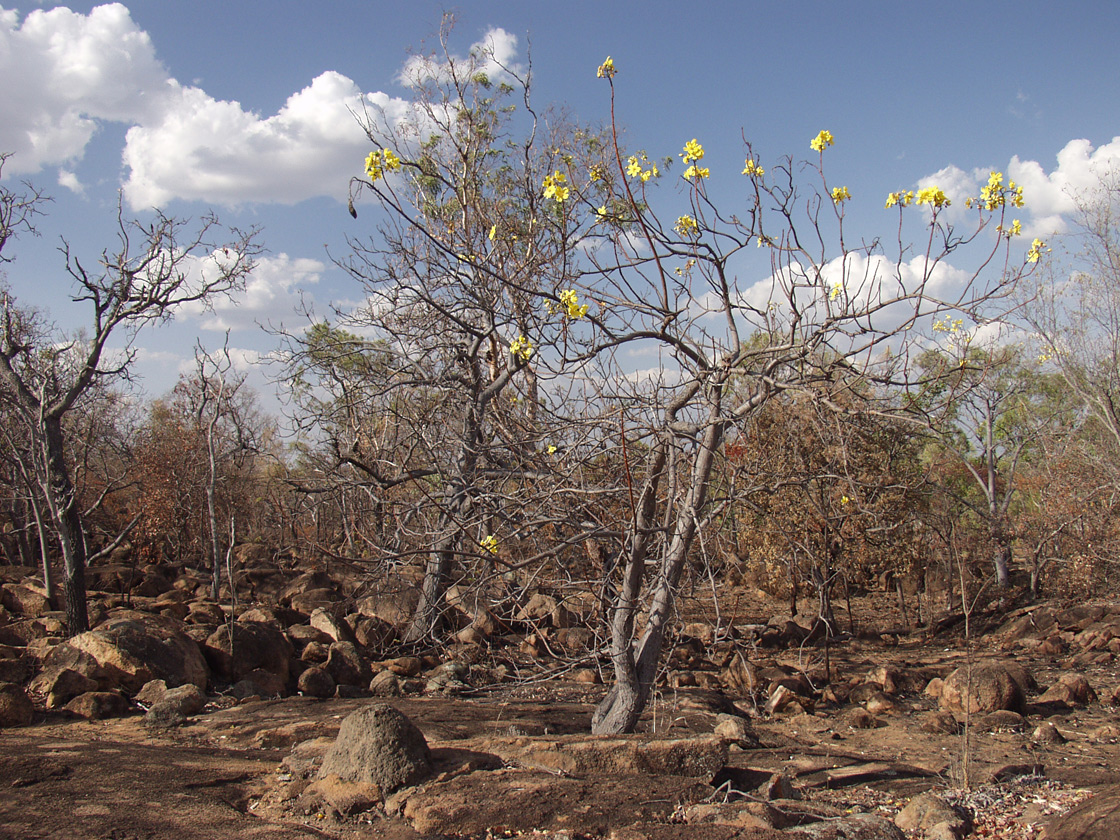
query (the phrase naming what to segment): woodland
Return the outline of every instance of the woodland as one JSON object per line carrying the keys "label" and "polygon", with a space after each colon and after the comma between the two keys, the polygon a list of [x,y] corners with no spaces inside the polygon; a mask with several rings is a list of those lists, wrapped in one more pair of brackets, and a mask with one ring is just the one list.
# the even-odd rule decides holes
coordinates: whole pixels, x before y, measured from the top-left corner
{"label": "woodland", "polygon": [[[829,177],[829,149],[843,140],[824,130],[790,158],[765,158],[745,142],[742,173],[711,173],[697,138],[660,159],[632,146],[615,121],[616,69],[610,57],[597,69],[610,115],[598,126],[533,103],[530,80],[481,51],[458,61],[443,53],[410,61],[412,107],[405,119],[363,114],[370,145],[363,176],[351,181],[349,211],[367,230],[339,260],[361,304],[299,314],[300,328],[274,329],[285,415],[268,413],[227,350],[197,349],[193,369],[159,399],[137,399],[130,372],[143,337],[187,306],[209,305],[243,288],[262,249],[262,233],[157,214],[120,221],[118,240],[93,259],[61,250],[83,329],[68,333],[0,285],[0,562],[28,570],[61,639],[95,630],[113,611],[179,586],[229,626],[263,605],[302,614],[259,569],[261,558],[293,582],[346,577],[345,596],[306,604],[353,614],[363,597],[393,597],[396,612],[363,635],[366,659],[428,655],[516,632],[524,650],[564,648],[554,635],[524,631],[530,613],[580,638],[581,666],[603,683],[587,725],[596,736],[635,732],[678,659],[683,632],[717,643],[758,631],[759,605],[782,605],[800,644],[829,647],[859,638],[970,630],[973,619],[1012,616],[1043,599],[1077,600],[1116,590],[1120,564],[1120,172],[1102,171],[1061,238],[1027,240],[1016,213],[1031,197],[997,171],[962,210],[937,186],[886,195],[886,229],[873,239],[845,228],[850,189]],[[0,261],[8,263],[50,205],[33,183],[0,182]],[[736,201],[715,198],[714,179],[736,178]],[[870,592],[890,607],[875,616],[858,606]],[[19,614],[12,587],[4,615]]]}

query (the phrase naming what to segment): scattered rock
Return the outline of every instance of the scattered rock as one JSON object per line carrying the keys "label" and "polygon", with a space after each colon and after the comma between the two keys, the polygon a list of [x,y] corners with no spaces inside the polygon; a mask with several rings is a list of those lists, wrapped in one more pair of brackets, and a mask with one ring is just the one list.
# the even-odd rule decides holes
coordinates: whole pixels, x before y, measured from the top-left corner
{"label": "scattered rock", "polygon": [[244,622],[218,628],[206,639],[203,651],[215,674],[228,682],[235,683],[244,679],[252,672],[261,669],[275,675],[283,685],[289,677],[290,658],[295,654],[291,645],[282,631],[269,624],[257,622]]}
{"label": "scattered rock", "polygon": [[22,687],[12,683],[0,682],[0,728],[4,728],[29,725],[33,721],[34,711],[33,704]]}
{"label": "scattered rock", "polygon": [[400,681],[396,673],[390,670],[384,670],[375,675],[370,682],[369,687],[370,694],[380,697],[385,697],[400,696],[402,692]]}
{"label": "scattered rock", "polygon": [[1083,675],[1075,673],[1069,673],[1060,675],[1057,682],[1038,698],[1038,703],[1043,704],[1055,702],[1061,702],[1071,706],[1084,706],[1097,701],[1097,694]]}
{"label": "scattered rock", "polygon": [[118,691],[94,691],[79,695],[66,704],[65,710],[88,720],[99,720],[127,715],[132,708],[127,698]]}
{"label": "scattered rock", "polygon": [[301,673],[297,683],[298,690],[302,695],[319,698],[328,698],[333,696],[336,688],[336,681],[327,669],[316,666],[312,666]]}
{"label": "scattered rock", "polygon": [[895,825],[907,832],[923,831],[928,835],[938,830],[940,834],[950,834],[959,839],[972,831],[972,819],[965,811],[933,793],[927,792],[914,797],[895,818]]}
{"label": "scattered rock", "polygon": [[1113,786],[1105,789],[1076,806],[1067,813],[1051,820],[1043,829],[1040,840],[1114,840],[1120,836],[1120,786]]}
{"label": "scattered rock", "polygon": [[1024,709],[1024,691],[1014,677],[1008,663],[989,661],[974,664],[971,668],[963,666],[955,670],[945,679],[939,701],[941,708],[959,715],[966,713],[974,714],[1002,710],[1009,710],[1021,713]]}
{"label": "scattered rock", "polygon": [[1039,744],[1058,744],[1065,743],[1067,739],[1063,736],[1056,726],[1051,721],[1044,721],[1032,731],[1031,740]]}
{"label": "scattered rock", "polygon": [[403,714],[387,704],[374,703],[351,714],[343,720],[337,739],[324,758],[318,777],[323,780],[333,774],[343,781],[374,785],[383,797],[402,787],[415,784],[426,778],[432,771],[431,754],[423,735]]}

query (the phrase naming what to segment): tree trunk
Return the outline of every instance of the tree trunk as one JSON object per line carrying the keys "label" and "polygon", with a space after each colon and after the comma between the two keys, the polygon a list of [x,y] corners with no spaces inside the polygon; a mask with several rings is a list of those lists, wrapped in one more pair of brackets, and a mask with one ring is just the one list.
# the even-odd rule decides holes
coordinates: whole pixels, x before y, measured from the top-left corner
{"label": "tree trunk", "polygon": [[618,734],[632,732],[651,696],[669,619],[673,611],[677,587],[703,511],[716,452],[723,438],[726,423],[719,419],[719,387],[715,385],[708,420],[692,458],[691,483],[675,517],[671,538],[663,550],[658,581],[653,591],[644,631],[636,645],[632,643],[632,630],[648,543],[656,522],[656,504],[657,488],[665,469],[669,440],[658,443],[635,519],[632,547],[627,562],[625,585],[612,622],[612,657],[616,682],[592,715],[593,734]]}
{"label": "tree trunk", "polygon": [[89,630],[86,585],[86,546],[83,534],[83,525],[74,490],[65,462],[63,434],[59,418],[49,416],[44,420],[45,476],[44,489],[56,528],[63,556],[65,576],[63,588],[69,635],[73,636]]}

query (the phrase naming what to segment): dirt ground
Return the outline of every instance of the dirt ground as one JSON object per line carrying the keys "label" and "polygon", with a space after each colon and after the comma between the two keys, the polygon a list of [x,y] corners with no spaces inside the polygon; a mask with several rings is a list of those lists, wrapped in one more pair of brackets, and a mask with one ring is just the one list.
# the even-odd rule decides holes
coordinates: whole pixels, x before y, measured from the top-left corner
{"label": "dirt ground", "polygon": [[[780,837],[780,833],[718,825],[682,825],[689,805],[725,802],[730,790],[752,790],[781,770],[789,774],[805,808],[823,814],[866,810],[891,816],[912,796],[924,790],[958,791],[968,784],[983,795],[980,821],[1002,819],[1009,828],[986,836],[1027,837],[1054,811],[1070,807],[1088,792],[1120,783],[1120,712],[1105,699],[1120,682],[1116,661],[1081,669],[1103,700],[1078,708],[1029,705],[1023,730],[974,725],[963,735],[928,732],[921,725],[938,702],[920,691],[900,694],[870,729],[852,726],[852,704],[818,703],[814,711],[768,717],[743,706],[760,744],[731,747],[728,764],[715,779],[660,777],[577,778],[529,767],[462,768],[463,745],[505,736],[558,736],[588,733],[591,711],[605,688],[549,678],[547,664],[533,680],[454,696],[405,696],[390,701],[421,728],[443,773],[428,785],[428,795],[460,809],[454,823],[424,835],[405,815],[374,811],[347,816],[293,808],[290,769],[281,764],[295,745],[316,738],[334,738],[342,719],[370,698],[316,700],[300,697],[241,703],[218,701],[178,730],[146,730],[139,715],[91,723],[43,712],[32,726],[0,731],[0,838],[147,840],[158,838],[301,837],[378,838],[536,836],[583,837],[683,837],[700,839]],[[849,639],[829,651],[834,683],[855,682],[882,664],[947,673],[966,659],[959,638],[914,636]],[[643,737],[673,738],[709,734],[730,701],[715,690],[664,686],[642,721]],[[977,656],[1011,656],[1029,668],[1042,688],[1064,671],[1063,657],[982,649]],[[808,672],[822,668],[823,652],[818,648],[759,652],[759,657]],[[1042,744],[1031,731],[1046,719],[1058,727],[1062,741]]]}

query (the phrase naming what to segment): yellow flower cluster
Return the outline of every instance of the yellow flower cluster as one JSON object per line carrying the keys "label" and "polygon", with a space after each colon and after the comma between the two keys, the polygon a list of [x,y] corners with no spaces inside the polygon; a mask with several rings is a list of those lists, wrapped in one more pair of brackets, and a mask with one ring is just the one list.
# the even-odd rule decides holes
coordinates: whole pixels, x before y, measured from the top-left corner
{"label": "yellow flower cluster", "polygon": [[963,325],[963,319],[959,318],[955,319],[951,319],[947,316],[943,319],[936,319],[932,326],[933,330],[937,332],[951,333],[956,333],[960,331]]}
{"label": "yellow flower cluster", "polygon": [[611,79],[616,75],[616,69],[612,58],[609,55],[602,64],[597,68],[597,77]]}
{"label": "yellow flower cluster", "polygon": [[984,208],[990,211],[1007,204],[1009,199],[1013,207],[1020,208],[1024,206],[1023,189],[1021,185],[1017,185],[1015,181],[1011,179],[1005,188],[1003,184],[1003,172],[991,172],[987,185],[981,189],[979,201]]}
{"label": "yellow flower cluster", "polygon": [[401,166],[401,162],[398,156],[391,150],[375,150],[368,155],[365,162],[365,173],[371,182],[376,182],[388,172],[397,171]]}
{"label": "yellow flower cluster", "polygon": [[682,157],[684,163],[689,163],[703,159],[705,152],[695,137],[684,145],[683,152],[678,156]]}
{"label": "yellow flower cluster", "polygon": [[928,187],[918,191],[914,201],[919,205],[928,204],[932,205],[935,209],[950,206],[951,202],[945,193],[938,187]]}
{"label": "yellow flower cluster", "polygon": [[1042,240],[1035,238],[1026,256],[1026,262],[1031,263],[1037,263],[1043,251],[1049,252],[1051,249],[1047,248]]}
{"label": "yellow flower cluster", "polygon": [[550,455],[554,454],[558,451],[558,447],[553,444],[549,444],[547,448],[547,453]]}
{"label": "yellow flower cluster", "polygon": [[834,145],[834,139],[832,133],[826,130],[822,130],[811,142],[810,145],[813,150],[822,153],[828,147]]}
{"label": "yellow flower cluster", "polygon": [[742,174],[754,177],[762,177],[765,173],[764,168],[759,165],[751,158],[747,158],[745,161],[745,165]]}
{"label": "yellow flower cluster", "polygon": [[697,167],[694,163],[683,173],[683,177],[687,180],[708,178],[710,175],[710,169],[706,167]]}
{"label": "yellow flower cluster", "polygon": [[543,195],[546,199],[551,198],[560,203],[568,199],[570,195],[570,189],[567,185],[567,180],[566,175],[559,171],[555,171],[552,175],[546,176],[543,181]]}
{"label": "yellow flower cluster", "polygon": [[510,343],[510,351],[513,356],[519,359],[523,362],[528,362],[534,351],[533,343],[523,335],[522,335]]}
{"label": "yellow flower cluster", "polygon": [[841,281],[836,281],[832,286],[829,296],[829,300],[834,300],[842,294],[843,290],[843,285]]}
{"label": "yellow flower cluster", "polygon": [[[628,159],[626,169],[627,175],[632,178],[639,177],[643,182],[647,182],[651,177],[659,177],[659,172],[657,166],[649,161],[644,152],[639,155],[631,155]],[[644,168],[647,164],[649,168]]]}
{"label": "yellow flower cluster", "polygon": [[851,196],[849,189],[845,186],[832,188],[831,195],[834,203],[838,205],[845,201],[850,200]]}
{"label": "yellow flower cluster", "polygon": [[485,552],[495,555],[498,553],[499,545],[498,541],[494,535],[486,535],[479,543],[480,548]]}
{"label": "yellow flower cluster", "polygon": [[697,233],[698,229],[698,225],[695,219],[689,215],[681,215],[678,219],[674,227],[675,231],[682,236],[691,236]]}
{"label": "yellow flower cluster", "polygon": [[914,199],[914,195],[913,191],[906,191],[902,192],[895,192],[889,193],[884,207],[888,209],[897,205],[904,207],[909,206]]}
{"label": "yellow flower cluster", "polygon": [[561,304],[566,310],[566,316],[573,320],[577,320],[585,316],[588,310],[588,304],[578,304],[578,295],[573,289],[562,290],[559,294],[559,299]]}
{"label": "yellow flower cluster", "polygon": [[1006,235],[1008,239],[1018,236],[1022,234],[1022,225],[1020,219],[1013,219],[1009,229],[1005,229],[1003,225],[998,225],[996,229],[999,233]]}

